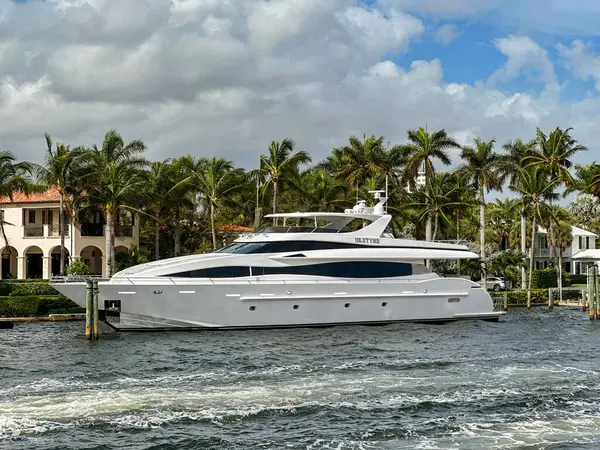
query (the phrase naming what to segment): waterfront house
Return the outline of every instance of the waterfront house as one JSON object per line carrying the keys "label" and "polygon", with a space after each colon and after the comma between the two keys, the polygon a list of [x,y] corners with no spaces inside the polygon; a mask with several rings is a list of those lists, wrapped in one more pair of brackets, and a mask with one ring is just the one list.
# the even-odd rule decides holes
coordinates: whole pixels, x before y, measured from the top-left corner
{"label": "waterfront house", "polygon": [[[0,274],[1,279],[14,278],[22,279],[29,278],[42,278],[47,279],[60,273],[60,249],[59,216],[60,196],[57,188],[51,187],[46,192],[27,195],[18,192],[13,195],[13,201],[6,197],[0,199],[0,219],[3,221],[8,247],[3,236],[0,236],[0,243],[2,259]],[[75,222],[65,213],[64,228],[66,265],[71,260],[82,260],[88,265],[91,274],[105,276],[104,254],[106,241],[103,213],[95,210]],[[120,218],[116,227],[115,252],[124,251],[131,247],[139,245],[139,223],[135,216],[128,213]]]}
{"label": "waterfront house", "polygon": [[[583,274],[587,273],[587,266],[578,261],[573,260],[572,257],[584,250],[596,248],[596,241],[598,235],[578,227],[571,226],[572,238],[572,243],[562,252],[563,260],[563,269],[565,273]],[[550,263],[550,249],[548,243],[547,230],[540,227],[535,237],[535,269],[543,269],[548,267]],[[558,249],[555,249],[555,255],[557,255]]]}

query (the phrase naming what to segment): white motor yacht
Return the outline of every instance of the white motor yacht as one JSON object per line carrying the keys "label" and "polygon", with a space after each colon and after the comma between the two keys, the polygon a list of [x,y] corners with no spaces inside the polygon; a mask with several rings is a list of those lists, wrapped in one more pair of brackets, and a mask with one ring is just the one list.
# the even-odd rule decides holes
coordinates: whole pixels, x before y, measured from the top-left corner
{"label": "white motor yacht", "polygon": [[[110,280],[99,282],[99,314],[107,324],[117,330],[137,330],[242,329],[323,326],[359,324],[384,324],[407,321],[426,322],[444,322],[468,319],[498,320],[504,313],[494,310],[492,299],[484,287],[468,279],[457,277],[441,277],[427,269],[425,260],[475,259],[479,257],[463,245],[392,238],[386,231],[392,217],[384,211],[383,191],[371,191],[379,202],[373,207],[367,207],[365,201],[359,201],[355,207],[342,213],[304,212],[267,215],[284,224],[265,228],[256,233],[238,238],[235,242],[213,253],[177,257],[141,264],[116,273]],[[52,286],[81,306],[85,306],[85,281],[66,281],[55,281]]]}

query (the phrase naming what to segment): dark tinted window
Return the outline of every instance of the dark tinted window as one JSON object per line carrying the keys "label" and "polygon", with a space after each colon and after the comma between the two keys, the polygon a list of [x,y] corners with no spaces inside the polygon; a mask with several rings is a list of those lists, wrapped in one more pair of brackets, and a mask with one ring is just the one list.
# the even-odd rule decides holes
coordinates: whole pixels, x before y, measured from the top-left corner
{"label": "dark tinted window", "polygon": [[[283,275],[287,274],[298,275],[321,276],[345,278],[385,278],[412,275],[412,265],[408,263],[398,263],[358,261],[347,262],[329,263],[299,266],[271,267],[264,267],[252,266],[252,276],[276,274]],[[237,266],[228,266],[194,270],[171,274],[167,276],[176,277],[209,278],[227,278],[246,277],[250,275],[249,267]]]}
{"label": "dark tinted window", "polygon": [[310,265],[282,267],[252,267],[252,275],[285,274],[290,274],[320,276],[347,278],[382,278],[412,275],[412,265],[407,263],[370,262],[368,261],[353,261],[351,262],[345,262],[329,263]]}

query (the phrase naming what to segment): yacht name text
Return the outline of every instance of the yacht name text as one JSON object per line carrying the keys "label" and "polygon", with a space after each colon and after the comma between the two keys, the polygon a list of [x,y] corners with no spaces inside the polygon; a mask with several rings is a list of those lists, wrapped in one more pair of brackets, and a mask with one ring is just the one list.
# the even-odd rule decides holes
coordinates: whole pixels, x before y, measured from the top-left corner
{"label": "yacht name text", "polygon": [[377,238],[357,237],[356,237],[354,239],[356,243],[360,243],[379,244],[381,239]]}

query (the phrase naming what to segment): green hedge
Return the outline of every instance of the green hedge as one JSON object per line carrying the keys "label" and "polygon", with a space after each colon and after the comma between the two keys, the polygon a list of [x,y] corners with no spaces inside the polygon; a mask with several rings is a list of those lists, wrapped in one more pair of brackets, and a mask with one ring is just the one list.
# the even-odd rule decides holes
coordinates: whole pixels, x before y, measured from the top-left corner
{"label": "green hedge", "polygon": [[0,296],[0,316],[16,317],[43,316],[50,314],[63,314],[83,311],[80,307],[67,298],[61,295],[53,296]]}
{"label": "green hedge", "polygon": [[579,275],[573,274],[568,274],[567,273],[566,278],[570,284],[586,284],[587,282],[587,275],[583,274],[577,274]]}
{"label": "green hedge", "polygon": [[[514,290],[512,291],[508,291],[507,295],[509,304],[527,304],[527,290]],[[549,296],[549,289],[532,289],[531,294],[532,303],[547,303]],[[576,300],[581,298],[581,290],[563,290],[563,300]],[[493,293],[492,296],[496,301],[504,301],[504,293]],[[558,302],[558,293],[554,292],[554,301]]]}
{"label": "green hedge", "polygon": [[10,296],[55,296],[59,294],[53,287],[46,283],[35,283],[23,283],[15,284],[11,286]]}
{"label": "green hedge", "polygon": [[545,269],[534,270],[532,274],[532,283],[535,288],[553,288],[557,287],[557,272],[555,268],[547,268]]}

